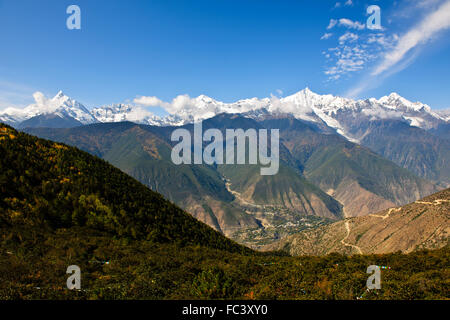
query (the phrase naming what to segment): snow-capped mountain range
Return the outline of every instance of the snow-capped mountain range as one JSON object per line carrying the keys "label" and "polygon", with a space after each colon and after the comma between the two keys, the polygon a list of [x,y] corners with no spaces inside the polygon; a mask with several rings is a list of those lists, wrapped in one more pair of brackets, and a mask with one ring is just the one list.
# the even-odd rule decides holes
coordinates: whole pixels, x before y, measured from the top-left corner
{"label": "snow-capped mountain range", "polygon": [[362,137],[361,125],[376,120],[397,119],[426,130],[435,128],[442,124],[448,124],[449,120],[448,113],[436,113],[427,105],[420,102],[412,102],[394,93],[379,99],[356,100],[330,95],[318,95],[307,88],[289,96],[282,98],[273,97],[260,99],[256,98],[242,100],[232,103],[224,103],[203,95],[196,98],[191,98],[187,96],[179,96],[170,103],[163,103],[163,107],[171,114],[165,117],[157,116],[141,106],[128,104],[119,104],[97,107],[89,110],[80,103],[59,92],[55,97],[48,99],[41,93],[34,93],[35,103],[23,109],[9,108],[0,113],[0,121],[18,127],[33,126],[32,120],[37,117],[48,116],[45,120],[40,119],[39,126],[45,126],[47,121],[52,121],[55,117],[59,119],[70,120],[71,126],[88,124],[100,122],[116,122],[127,121],[158,126],[181,125],[213,117],[221,113],[239,113],[254,118],[271,115],[288,114],[305,121],[325,124],[350,140],[357,141]]}
{"label": "snow-capped mountain range", "polygon": [[81,124],[90,124],[98,121],[87,108],[77,101],[70,98],[60,91],[51,99],[47,99],[41,92],[36,92],[33,96],[35,100],[35,103],[30,105],[23,109],[11,108],[6,109],[2,112],[0,112],[0,121],[13,125],[18,125],[23,122],[38,116],[47,115],[52,115],[64,119],[72,119],[77,121]]}

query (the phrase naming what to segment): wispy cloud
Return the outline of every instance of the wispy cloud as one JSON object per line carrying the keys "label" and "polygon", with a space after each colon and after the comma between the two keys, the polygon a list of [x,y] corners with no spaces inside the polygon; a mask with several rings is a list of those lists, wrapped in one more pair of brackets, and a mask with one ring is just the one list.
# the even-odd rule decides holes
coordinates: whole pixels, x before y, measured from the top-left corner
{"label": "wispy cloud", "polygon": [[365,29],[365,25],[357,21],[353,21],[350,19],[344,18],[340,18],[342,19],[330,19],[330,21],[327,27],[327,30],[329,30],[335,27],[336,26],[344,27],[352,29],[361,30]]}
{"label": "wispy cloud", "polygon": [[346,6],[352,6],[353,5],[353,1],[352,0],[348,0],[343,4]]}
{"label": "wispy cloud", "polygon": [[402,60],[408,52],[420,45],[428,42],[437,33],[443,30],[450,28],[450,1],[447,1],[435,11],[424,18],[421,23],[414,27],[405,34],[399,38],[398,42],[394,49],[386,54],[383,60],[375,69],[372,73],[372,75],[378,75],[393,67]]}
{"label": "wispy cloud", "polygon": [[361,30],[365,29],[365,25],[357,21],[353,21],[349,19],[345,18],[341,18],[340,20],[339,18],[339,26],[341,26],[354,29]]}
{"label": "wispy cloud", "polygon": [[327,51],[331,52],[325,55],[332,55],[334,59],[333,65],[326,69],[324,73],[327,75],[329,80],[338,80],[344,75],[362,70],[369,60],[371,60],[375,57],[361,45],[357,44],[352,46],[346,45],[341,45],[335,48],[331,48]]}
{"label": "wispy cloud", "polygon": [[136,97],[133,101],[135,104],[147,107],[163,107],[167,105],[168,103],[163,101],[158,98],[154,96],[138,96],[140,97]]}
{"label": "wispy cloud", "polygon": [[333,33],[326,33],[319,39],[324,40],[326,40],[332,37]]}
{"label": "wispy cloud", "polygon": [[328,27],[327,25],[327,30],[329,30],[333,28],[338,22],[338,20],[332,19],[331,18]]}
{"label": "wispy cloud", "polygon": [[[354,87],[349,90],[345,95],[349,97],[356,97],[366,90],[377,86],[386,78],[402,70],[411,64],[419,54],[424,45],[437,38],[438,34],[450,28],[450,0],[447,0],[432,11],[425,15],[423,19],[417,24],[412,27],[401,36],[393,35],[389,37],[381,35],[371,35],[368,41],[382,45],[385,49],[380,55],[380,61],[367,76]],[[426,5],[436,5],[437,1],[431,0],[424,0],[416,7],[420,8]]]}
{"label": "wispy cloud", "polygon": [[370,34],[367,40],[367,43],[370,44],[376,43],[380,45],[384,49],[392,49],[394,45],[398,40],[399,38],[397,34],[394,34],[390,36],[383,33],[379,33],[375,34]]}
{"label": "wispy cloud", "polygon": [[171,114],[176,114],[176,112],[180,110],[191,109],[196,107],[196,103],[195,98],[191,98],[189,95],[185,94],[186,95],[180,95],[176,97],[170,102],[166,102],[154,96],[138,96],[132,101],[137,105],[145,107],[161,107]]}
{"label": "wispy cloud", "polygon": [[359,36],[351,32],[346,32],[345,34],[340,37],[339,38],[339,42],[340,44],[344,44],[346,42],[353,42],[359,39]]}

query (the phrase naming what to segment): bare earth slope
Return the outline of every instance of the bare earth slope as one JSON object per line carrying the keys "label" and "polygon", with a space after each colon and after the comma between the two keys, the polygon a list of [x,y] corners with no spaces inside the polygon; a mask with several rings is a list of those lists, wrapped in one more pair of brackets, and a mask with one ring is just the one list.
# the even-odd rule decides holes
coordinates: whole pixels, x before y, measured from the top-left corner
{"label": "bare earth slope", "polygon": [[276,243],[264,248],[272,250],[274,249],[286,251],[293,255],[323,255],[333,252],[349,254],[359,254],[382,253],[401,251],[406,253],[423,248],[440,248],[449,244],[450,222],[450,188],[401,207],[388,209],[368,216],[351,218],[318,228],[305,231],[283,239]]}

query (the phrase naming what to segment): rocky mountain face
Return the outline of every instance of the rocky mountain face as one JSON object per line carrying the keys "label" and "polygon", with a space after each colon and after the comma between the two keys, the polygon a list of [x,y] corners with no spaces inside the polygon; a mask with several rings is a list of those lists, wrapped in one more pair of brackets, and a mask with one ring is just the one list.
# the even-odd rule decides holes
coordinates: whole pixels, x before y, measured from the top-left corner
{"label": "rocky mountain face", "polygon": [[409,252],[421,249],[432,249],[448,246],[450,229],[450,189],[447,189],[401,207],[395,207],[373,214],[362,217],[357,217],[341,221],[315,229],[308,230],[286,238],[274,244],[266,246],[266,250],[283,250],[293,255],[322,255],[334,252],[349,254],[376,254],[399,251]]}
{"label": "rocky mountain face", "polygon": [[320,130],[306,122],[291,117],[265,120],[261,123],[268,128],[282,128],[280,134],[286,147],[307,179],[335,198],[344,205],[344,213],[347,217],[364,215],[384,209],[394,205],[402,205],[439,190],[434,185],[397,166],[393,163],[379,156],[367,148],[351,142],[336,134],[323,134]]}
{"label": "rocky mountain face", "polygon": [[414,173],[419,176],[435,182],[445,187],[450,186],[450,140],[437,136],[433,132],[427,131],[417,127],[411,127],[407,123],[394,120],[378,120],[370,123],[367,128],[364,136],[361,140],[361,144],[369,148],[377,153]]}

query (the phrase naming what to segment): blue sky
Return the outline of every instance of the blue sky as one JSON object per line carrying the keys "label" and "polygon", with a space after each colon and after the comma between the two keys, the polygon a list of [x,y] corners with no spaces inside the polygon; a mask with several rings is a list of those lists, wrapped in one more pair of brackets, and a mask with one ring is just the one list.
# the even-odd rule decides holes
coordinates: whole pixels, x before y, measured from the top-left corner
{"label": "blue sky", "polygon": [[[398,1],[322,0],[296,1],[274,0],[193,0],[189,1],[61,0],[0,0],[0,110],[10,106],[21,107],[33,102],[32,95],[36,90],[53,97],[59,89],[89,107],[131,101],[138,96],[155,96],[164,101],[169,101],[182,93],[193,97],[204,94],[225,102],[252,97],[266,97],[272,94],[284,96],[297,92],[307,86],[316,93],[349,96],[357,98],[380,97],[394,91],[411,100],[424,102],[437,109],[450,107],[450,27],[446,21],[450,21],[450,0],[408,0]],[[66,26],[66,7],[76,3],[81,9],[81,30],[68,30]],[[366,26],[367,15],[366,10],[369,5],[378,5],[381,9],[381,30],[368,30]]]}

